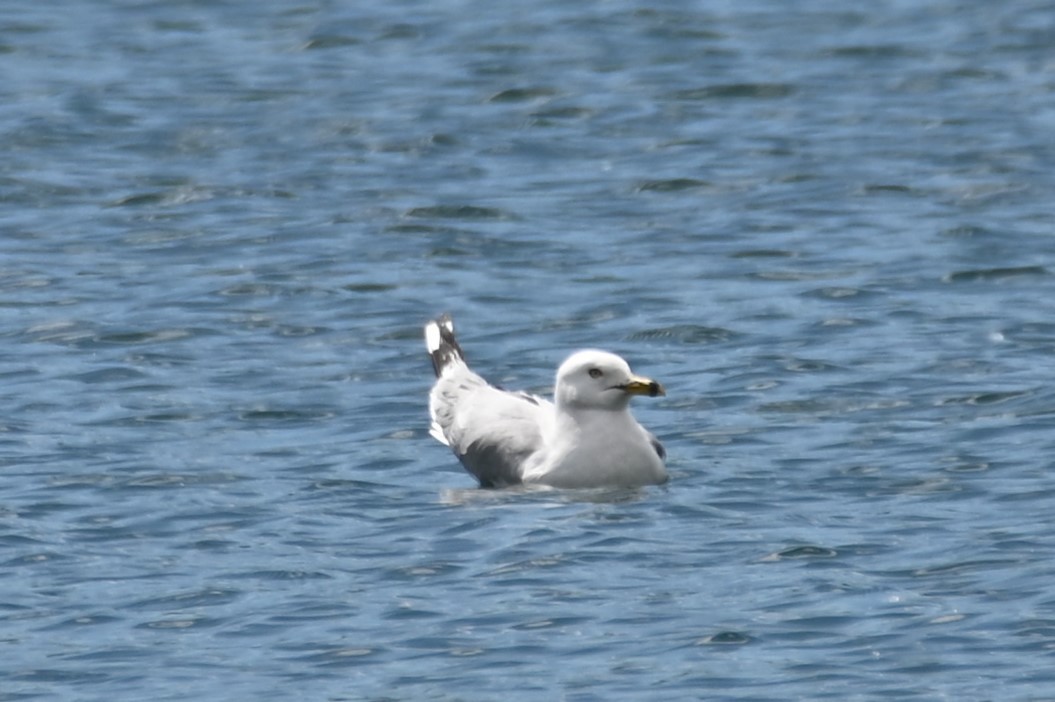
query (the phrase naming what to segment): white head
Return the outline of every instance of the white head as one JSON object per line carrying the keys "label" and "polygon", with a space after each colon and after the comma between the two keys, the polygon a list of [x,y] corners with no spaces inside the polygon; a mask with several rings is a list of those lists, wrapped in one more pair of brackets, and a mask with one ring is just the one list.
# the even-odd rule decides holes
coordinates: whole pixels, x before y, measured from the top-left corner
{"label": "white head", "polygon": [[619,410],[625,408],[633,395],[664,396],[665,390],[659,383],[648,378],[634,375],[626,361],[614,354],[598,350],[589,349],[576,352],[559,367],[556,378],[555,397],[557,406],[561,408],[589,408]]}

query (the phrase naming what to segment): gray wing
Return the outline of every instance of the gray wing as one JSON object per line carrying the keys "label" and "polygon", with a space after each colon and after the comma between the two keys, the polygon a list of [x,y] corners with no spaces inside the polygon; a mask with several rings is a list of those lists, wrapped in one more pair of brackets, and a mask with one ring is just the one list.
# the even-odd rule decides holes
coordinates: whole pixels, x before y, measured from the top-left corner
{"label": "gray wing", "polygon": [[523,464],[543,448],[542,425],[551,419],[553,406],[547,401],[529,394],[509,392],[493,387],[463,364],[445,369],[430,393],[431,434],[442,442],[448,444],[467,470],[485,487],[497,487],[521,483]]}

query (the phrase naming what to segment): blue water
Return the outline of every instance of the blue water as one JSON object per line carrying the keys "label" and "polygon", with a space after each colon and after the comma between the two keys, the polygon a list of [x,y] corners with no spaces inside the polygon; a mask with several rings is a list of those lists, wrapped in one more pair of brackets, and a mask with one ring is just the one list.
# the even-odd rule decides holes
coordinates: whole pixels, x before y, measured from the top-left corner
{"label": "blue water", "polygon": [[[199,2],[9,0],[0,14],[0,700],[1051,700],[1055,686],[1055,390],[1055,15],[1044,1],[890,0],[852,6],[818,0],[721,2]],[[608,347],[666,385],[668,397],[636,402],[637,417],[667,445],[671,483],[640,492],[483,492],[427,431],[428,365],[420,325],[449,310],[473,366],[501,385],[547,393],[557,363],[579,346]]]}

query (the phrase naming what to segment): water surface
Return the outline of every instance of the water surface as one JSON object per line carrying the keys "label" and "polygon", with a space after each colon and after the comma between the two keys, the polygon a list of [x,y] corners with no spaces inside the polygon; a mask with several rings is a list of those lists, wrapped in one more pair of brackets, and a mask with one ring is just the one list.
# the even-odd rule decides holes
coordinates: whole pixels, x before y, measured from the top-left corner
{"label": "water surface", "polygon": [[[615,699],[1046,700],[1055,684],[1051,454],[1055,328],[1051,194],[1055,189],[1055,21],[1046,2],[889,1],[848,9],[821,2],[672,3],[610,2],[173,3],[89,1],[61,8],[16,0],[0,8],[0,321],[0,700],[611,700]],[[428,438],[425,399],[431,378],[420,325],[442,310],[454,313],[470,361],[495,383],[547,393],[557,363],[579,346],[609,347],[667,386],[667,398],[636,403],[638,417],[667,444],[672,482],[640,492],[479,491],[445,448]]]}

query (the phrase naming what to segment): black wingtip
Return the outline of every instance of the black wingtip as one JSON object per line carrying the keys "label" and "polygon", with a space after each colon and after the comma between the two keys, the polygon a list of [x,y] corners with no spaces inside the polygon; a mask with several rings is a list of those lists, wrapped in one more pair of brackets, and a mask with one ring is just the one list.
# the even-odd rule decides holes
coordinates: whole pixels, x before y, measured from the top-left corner
{"label": "black wingtip", "polygon": [[453,321],[449,314],[445,313],[426,325],[425,330],[426,345],[436,376],[440,376],[444,368],[454,362],[464,362],[464,353],[455,338]]}

